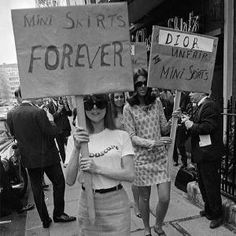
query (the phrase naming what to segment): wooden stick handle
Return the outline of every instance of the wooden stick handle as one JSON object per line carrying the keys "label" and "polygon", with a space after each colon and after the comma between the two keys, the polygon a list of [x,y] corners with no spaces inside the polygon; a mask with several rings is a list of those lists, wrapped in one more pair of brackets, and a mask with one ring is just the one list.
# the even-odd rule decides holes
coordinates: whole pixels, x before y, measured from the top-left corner
{"label": "wooden stick handle", "polygon": [[[91,224],[94,224],[95,220],[95,215],[94,200],[92,186],[92,175],[86,172],[81,172],[81,175],[83,175],[78,177],[81,178],[82,178],[84,182],[84,184],[83,182],[85,188],[87,199],[87,203],[89,219]],[[86,130],[86,123],[84,109],[83,96],[76,96],[75,98],[76,102],[77,112],[77,119],[79,126],[85,128]],[[87,142],[85,145],[85,143],[81,145],[81,150],[82,158],[85,157],[89,157],[89,152]]]}
{"label": "wooden stick handle", "polygon": [[[172,120],[172,124],[171,129],[170,136],[172,140],[172,142],[168,149],[168,175],[170,178],[170,169],[173,165],[173,155],[175,143],[176,131],[178,123],[178,118],[174,118],[173,116]],[[177,90],[176,93],[174,101],[174,105],[173,110],[174,111],[178,109],[180,104],[181,92]]]}

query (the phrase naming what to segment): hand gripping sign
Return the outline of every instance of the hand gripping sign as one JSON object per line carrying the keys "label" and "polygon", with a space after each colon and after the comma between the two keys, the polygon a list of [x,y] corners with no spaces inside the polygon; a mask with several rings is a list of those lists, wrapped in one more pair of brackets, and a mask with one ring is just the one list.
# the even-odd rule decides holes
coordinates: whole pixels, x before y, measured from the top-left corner
{"label": "hand gripping sign", "polygon": [[[50,8],[43,8],[16,10],[12,10],[12,17],[19,71],[22,94],[22,98],[32,98],[58,96],[72,95],[76,95],[77,104],[80,108],[78,119],[80,126],[86,127],[83,106],[83,95],[89,94],[106,93],[118,91],[133,91],[133,85],[130,49],[127,3],[114,3],[112,4],[95,4],[79,6]],[[95,217],[94,210],[94,205],[91,184],[91,175],[85,174],[85,185],[87,196],[90,220],[93,222]],[[82,156],[88,155],[88,145],[82,146]]]}
{"label": "hand gripping sign", "polygon": [[[181,92],[179,91],[187,91],[204,92],[209,93],[211,89],[214,67],[216,55],[218,39],[214,37],[176,30],[162,27],[154,26],[153,28],[151,50],[150,54],[148,80],[148,86],[173,90],[177,90],[175,98],[174,111],[179,107]],[[171,133],[172,143],[168,151],[169,161],[172,161],[177,123],[177,118],[172,122]]]}

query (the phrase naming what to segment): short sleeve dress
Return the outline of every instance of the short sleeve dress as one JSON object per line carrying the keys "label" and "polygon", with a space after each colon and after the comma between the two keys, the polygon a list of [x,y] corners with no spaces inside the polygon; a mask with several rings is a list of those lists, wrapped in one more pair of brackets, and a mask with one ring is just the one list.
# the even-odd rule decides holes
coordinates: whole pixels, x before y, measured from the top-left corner
{"label": "short sleeve dress", "polygon": [[170,126],[165,117],[163,108],[160,100],[156,99],[154,103],[146,106],[142,106],[138,105],[130,106],[130,104],[125,104],[123,116],[125,129],[129,134],[131,138],[134,148],[135,153],[135,157],[134,161],[135,165],[136,177],[133,184],[137,186],[149,186],[171,181],[167,171],[168,166],[167,159],[167,151],[165,146],[161,146],[151,150],[148,150],[148,145],[150,144],[150,140],[159,140],[163,133],[168,133]]}

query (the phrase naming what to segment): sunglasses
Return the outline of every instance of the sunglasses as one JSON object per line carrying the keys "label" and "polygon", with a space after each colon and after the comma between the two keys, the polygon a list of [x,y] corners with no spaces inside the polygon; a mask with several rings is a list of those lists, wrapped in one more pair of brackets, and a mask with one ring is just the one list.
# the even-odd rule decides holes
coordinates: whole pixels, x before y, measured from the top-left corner
{"label": "sunglasses", "polygon": [[113,97],[116,99],[124,99],[124,96],[122,95],[117,95]]}
{"label": "sunglasses", "polygon": [[94,107],[95,104],[98,109],[104,109],[106,107],[107,103],[106,101],[95,101],[91,99],[92,100],[88,100],[84,102],[84,109],[87,111],[91,111]]}
{"label": "sunglasses", "polygon": [[140,81],[136,83],[135,86],[137,87],[141,87],[144,86],[142,85],[147,86],[147,81]]}

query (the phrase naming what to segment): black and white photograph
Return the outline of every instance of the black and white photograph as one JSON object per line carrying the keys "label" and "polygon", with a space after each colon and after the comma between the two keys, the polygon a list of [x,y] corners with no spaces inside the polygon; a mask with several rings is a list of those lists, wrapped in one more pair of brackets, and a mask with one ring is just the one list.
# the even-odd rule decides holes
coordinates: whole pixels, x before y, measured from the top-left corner
{"label": "black and white photograph", "polygon": [[27,0],[1,0],[0,5],[0,192],[0,235],[5,236],[197,236],[232,236],[236,234],[236,53],[236,42],[235,38],[236,6],[234,0]]}

